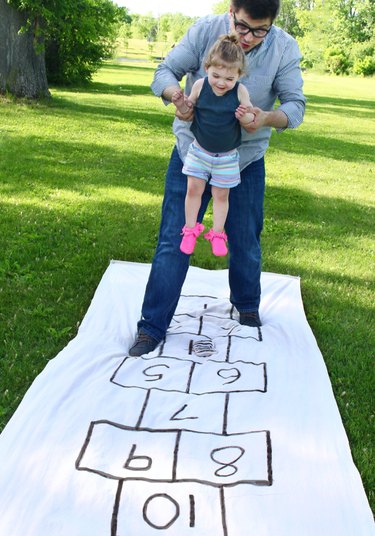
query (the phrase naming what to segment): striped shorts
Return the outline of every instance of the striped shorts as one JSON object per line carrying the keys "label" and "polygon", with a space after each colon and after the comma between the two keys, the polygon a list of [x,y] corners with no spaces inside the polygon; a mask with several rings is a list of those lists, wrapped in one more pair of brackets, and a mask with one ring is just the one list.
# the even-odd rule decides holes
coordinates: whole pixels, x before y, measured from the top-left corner
{"label": "striped shorts", "polygon": [[232,188],[240,184],[239,155],[237,149],[224,153],[209,153],[194,142],[190,145],[182,171],[186,175],[202,179],[217,187],[224,188]]}

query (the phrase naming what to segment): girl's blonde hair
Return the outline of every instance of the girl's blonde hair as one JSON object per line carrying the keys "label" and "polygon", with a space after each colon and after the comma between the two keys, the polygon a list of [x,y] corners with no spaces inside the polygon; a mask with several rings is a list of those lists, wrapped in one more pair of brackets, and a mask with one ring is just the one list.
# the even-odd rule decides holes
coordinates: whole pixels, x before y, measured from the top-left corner
{"label": "girl's blonde hair", "polygon": [[205,67],[206,69],[212,66],[238,67],[239,75],[244,74],[245,66],[245,55],[238,38],[235,34],[227,34],[219,37],[219,38],[210,49],[205,60]]}

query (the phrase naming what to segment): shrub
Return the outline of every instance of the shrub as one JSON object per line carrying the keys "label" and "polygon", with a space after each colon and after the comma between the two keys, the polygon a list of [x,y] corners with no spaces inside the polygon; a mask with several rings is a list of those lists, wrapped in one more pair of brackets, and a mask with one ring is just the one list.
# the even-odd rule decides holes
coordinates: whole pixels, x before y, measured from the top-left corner
{"label": "shrub", "polygon": [[324,53],[324,57],[326,69],[331,73],[336,75],[343,74],[348,74],[351,66],[351,62],[347,53],[344,49],[337,45],[334,45],[327,48]]}
{"label": "shrub", "polygon": [[353,65],[353,73],[364,76],[372,76],[375,72],[375,39],[371,39],[373,40],[360,43],[356,43],[352,48],[351,53],[351,58]]}
{"label": "shrub", "polygon": [[301,66],[306,69],[321,68],[323,63],[324,63],[323,58],[322,48],[316,43],[312,43],[302,37],[299,41],[300,48],[302,55]]}

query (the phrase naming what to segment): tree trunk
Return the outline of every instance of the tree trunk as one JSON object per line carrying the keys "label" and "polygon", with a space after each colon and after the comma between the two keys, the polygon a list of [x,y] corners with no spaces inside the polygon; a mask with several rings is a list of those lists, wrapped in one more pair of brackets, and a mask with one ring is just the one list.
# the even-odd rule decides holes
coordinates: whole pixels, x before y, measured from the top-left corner
{"label": "tree trunk", "polygon": [[0,0],[0,93],[8,92],[17,97],[37,98],[50,96],[46,74],[44,51],[40,45],[36,50],[36,38],[33,29],[30,28],[27,32],[19,34],[20,28],[26,24],[27,16],[26,12],[20,12],[8,4],[6,0]]}

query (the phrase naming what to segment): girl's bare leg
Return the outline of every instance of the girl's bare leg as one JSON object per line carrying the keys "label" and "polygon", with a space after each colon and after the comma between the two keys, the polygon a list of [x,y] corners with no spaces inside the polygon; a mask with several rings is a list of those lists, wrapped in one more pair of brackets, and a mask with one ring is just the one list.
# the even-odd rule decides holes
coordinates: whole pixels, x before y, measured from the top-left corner
{"label": "girl's bare leg", "polygon": [[213,210],[213,232],[223,232],[225,223],[227,217],[229,205],[229,188],[220,188],[212,185]]}
{"label": "girl's bare leg", "polygon": [[197,222],[197,218],[198,214],[201,204],[201,200],[206,184],[205,180],[194,177],[189,176],[188,181],[187,192],[185,200],[185,213],[186,227],[193,228]]}

